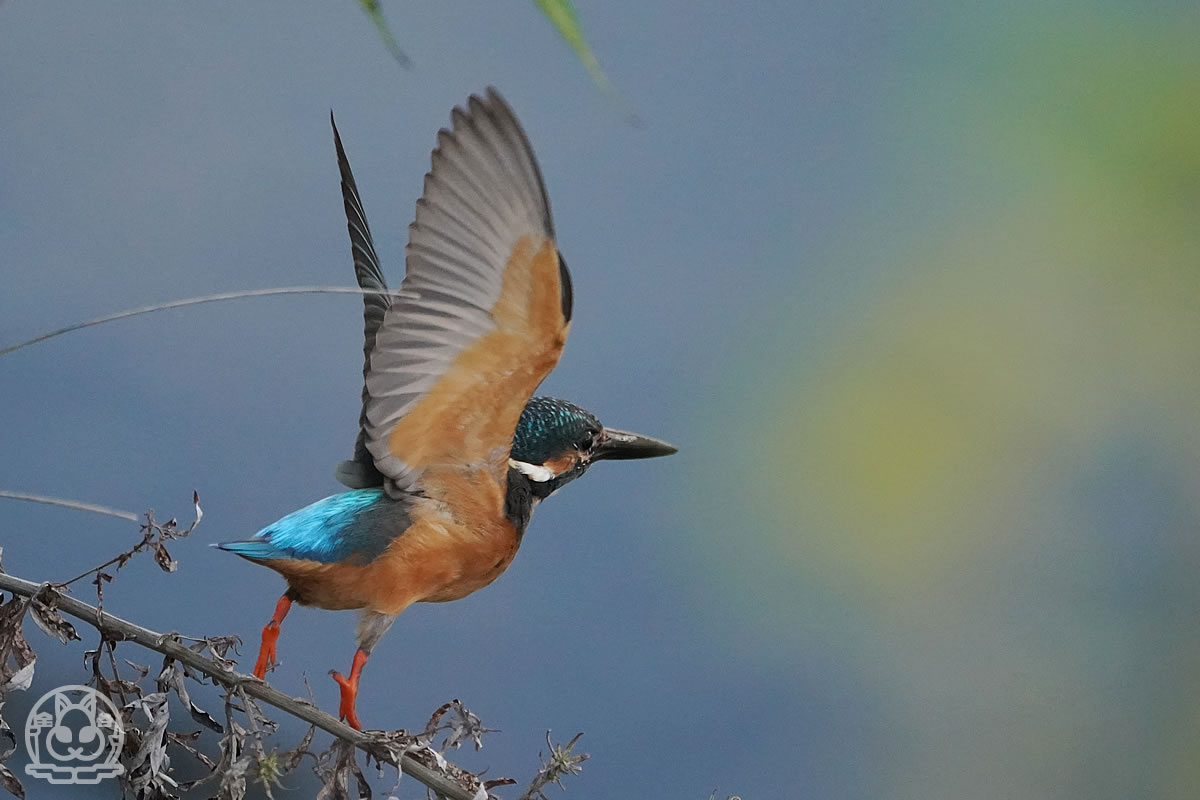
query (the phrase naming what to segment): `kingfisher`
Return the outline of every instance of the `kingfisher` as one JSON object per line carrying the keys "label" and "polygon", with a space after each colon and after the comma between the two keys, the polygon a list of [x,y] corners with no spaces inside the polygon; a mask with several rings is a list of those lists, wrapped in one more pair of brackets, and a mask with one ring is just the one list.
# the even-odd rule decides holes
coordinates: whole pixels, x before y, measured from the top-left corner
{"label": "kingfisher", "polygon": [[275,665],[280,627],[293,603],[333,610],[361,609],[349,677],[331,671],[340,688],[339,717],[361,731],[355,705],[361,673],[373,649],[398,616],[413,603],[458,600],[492,583],[511,564],[536,506],[600,460],[649,458],[673,454],[677,448],[659,439],[605,427],[593,414],[568,401],[532,395],[560,358],[570,326],[573,298],[570,274],[556,243],[550,208],[540,169],[518,118],[497,91],[491,88],[451,112],[451,128],[440,130],[405,252],[406,274],[398,291],[388,291],[348,159],[330,115],[356,279],[364,291],[364,387],[353,458],[338,465],[334,475],[348,489],[291,513],[247,539],[215,545],[282,574],[288,585],[263,633],[253,675],[262,680]]}

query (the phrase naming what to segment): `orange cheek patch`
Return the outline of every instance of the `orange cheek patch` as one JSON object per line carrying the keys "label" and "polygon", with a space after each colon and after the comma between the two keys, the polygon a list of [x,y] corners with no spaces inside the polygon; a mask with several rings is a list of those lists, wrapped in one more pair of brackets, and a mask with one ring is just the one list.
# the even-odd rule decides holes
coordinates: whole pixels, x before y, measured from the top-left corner
{"label": "orange cheek patch", "polygon": [[395,425],[388,438],[389,452],[412,467],[421,469],[440,464],[466,464],[484,462],[500,447],[507,453],[520,413],[538,385],[556,364],[564,346],[569,327],[562,315],[561,283],[557,250],[553,241],[526,236],[517,241],[505,269],[500,296],[490,311],[496,327],[458,355],[451,366],[415,408]]}
{"label": "orange cheek patch", "polygon": [[550,459],[543,465],[547,468],[556,476],[561,475],[575,468],[581,457],[578,452],[572,449],[562,456],[556,459]]}

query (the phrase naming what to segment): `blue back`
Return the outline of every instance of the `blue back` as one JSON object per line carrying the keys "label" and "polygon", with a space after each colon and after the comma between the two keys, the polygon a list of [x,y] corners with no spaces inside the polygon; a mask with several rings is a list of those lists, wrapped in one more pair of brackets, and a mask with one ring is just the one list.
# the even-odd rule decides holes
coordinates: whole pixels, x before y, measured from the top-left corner
{"label": "blue back", "polygon": [[345,562],[361,564],[370,562],[379,556],[395,538],[404,532],[411,523],[408,503],[391,499],[382,490],[373,488],[350,491],[325,498],[289,514],[257,533],[252,539],[218,544],[219,548],[253,560],[294,559],[318,561],[324,563]]}

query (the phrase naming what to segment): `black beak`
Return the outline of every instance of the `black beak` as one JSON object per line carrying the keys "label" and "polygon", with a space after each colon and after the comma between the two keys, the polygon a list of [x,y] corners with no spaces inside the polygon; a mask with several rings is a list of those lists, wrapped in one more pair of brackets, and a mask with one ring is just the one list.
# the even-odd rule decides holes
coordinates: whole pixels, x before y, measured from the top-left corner
{"label": "black beak", "polygon": [[677,448],[659,439],[628,432],[606,428],[602,433],[600,439],[593,452],[592,460],[608,459],[614,460],[639,459],[666,456],[677,452]]}

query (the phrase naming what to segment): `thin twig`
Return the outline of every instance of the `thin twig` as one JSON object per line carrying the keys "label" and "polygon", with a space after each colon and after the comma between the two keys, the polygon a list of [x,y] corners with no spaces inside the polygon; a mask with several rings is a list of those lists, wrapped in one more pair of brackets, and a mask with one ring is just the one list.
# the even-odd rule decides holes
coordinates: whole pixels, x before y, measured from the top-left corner
{"label": "thin twig", "polygon": [[346,287],[316,286],[299,286],[244,290],[226,292],[177,300],[130,309],[62,327],[39,335],[28,340],[0,349],[0,357],[37,343],[71,332],[106,323],[149,313],[194,305],[244,298],[296,294],[392,294],[396,293],[388,290],[365,289]]}
{"label": "thin twig", "polygon": [[[97,606],[102,609],[103,601],[103,582],[112,580],[112,576],[102,571],[115,564],[119,570],[136,555],[148,549],[153,549],[156,561],[161,568],[169,572],[174,571],[176,565],[165,548],[164,542],[189,536],[200,523],[203,518],[203,512],[200,506],[198,492],[193,491],[193,504],[195,516],[188,528],[180,530],[175,517],[164,523],[157,523],[153,510],[144,512],[144,520],[141,525],[142,539],[130,549],[68,580],[55,583],[56,587],[66,587],[90,575],[96,575],[94,582],[97,592]],[[72,501],[59,501],[73,507],[80,505]],[[82,510],[95,511],[95,507],[86,507]],[[136,517],[129,517],[137,522]]]}
{"label": "thin twig", "polygon": [[[65,499],[5,490],[0,490],[0,498],[19,500],[57,506],[111,516],[135,522],[139,521],[139,516],[134,513],[99,505],[79,502]],[[23,344],[9,349],[14,349],[24,346]],[[37,340],[32,340],[24,344],[29,344]],[[1,355],[9,350],[0,351]]]}
{"label": "thin twig", "polygon": [[[208,676],[216,682],[232,689],[241,689],[247,694],[318,727],[366,752],[374,758],[393,764],[394,758],[386,748],[380,747],[373,736],[353,729],[307,702],[286,695],[254,677],[230,670],[182,645],[174,634],[157,633],[111,614],[67,595],[57,594],[54,599],[55,606],[60,610],[93,626],[103,633],[136,643],[170,657]],[[475,800],[477,795],[406,755],[400,755],[400,767],[404,772],[441,795],[454,800]],[[49,585],[35,583],[7,574],[0,573],[0,589],[29,598],[49,590]]]}

